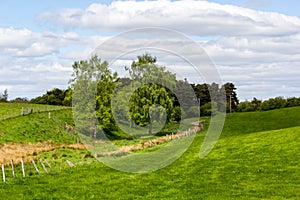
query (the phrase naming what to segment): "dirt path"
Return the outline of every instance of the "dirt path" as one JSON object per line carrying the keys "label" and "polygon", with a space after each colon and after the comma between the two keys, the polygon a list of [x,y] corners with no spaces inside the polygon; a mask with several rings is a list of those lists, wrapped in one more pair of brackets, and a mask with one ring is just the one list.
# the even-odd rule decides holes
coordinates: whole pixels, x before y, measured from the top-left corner
{"label": "dirt path", "polygon": [[15,163],[20,163],[22,158],[23,158],[24,162],[31,162],[31,155],[36,155],[42,152],[45,152],[60,148],[82,149],[86,149],[85,148],[83,144],[56,144],[52,142],[40,142],[35,144],[29,143],[16,143],[4,144],[0,144],[0,163],[3,164],[9,164],[13,158]]}

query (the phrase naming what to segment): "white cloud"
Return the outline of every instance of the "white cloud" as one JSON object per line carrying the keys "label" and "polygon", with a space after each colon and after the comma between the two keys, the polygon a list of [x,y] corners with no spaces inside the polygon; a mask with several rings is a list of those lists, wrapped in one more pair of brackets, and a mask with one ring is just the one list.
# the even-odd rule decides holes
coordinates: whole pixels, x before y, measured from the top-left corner
{"label": "white cloud", "polygon": [[19,66],[13,66],[1,69],[0,80],[0,92],[6,88],[8,89],[10,99],[18,97],[25,97],[32,98],[42,94],[49,90],[53,89],[54,87],[58,87],[62,89],[65,89],[70,78],[72,68],[69,63],[45,62],[40,62],[35,64],[31,61],[25,62]]}
{"label": "white cloud", "polygon": [[21,48],[25,48],[33,42],[34,42],[35,38],[37,35],[27,29],[15,29],[11,27],[12,28],[0,28],[0,47]]}
{"label": "white cloud", "polygon": [[47,12],[38,15],[37,19],[43,21],[48,21],[68,27],[85,28],[101,31],[110,30],[120,31],[140,27],[160,27],[169,28],[181,31],[188,34],[201,35],[224,35],[228,36],[245,35],[270,35],[279,36],[289,34],[293,34],[299,32],[300,26],[300,20],[296,17],[287,16],[278,13],[262,12],[230,5],[222,5],[205,1],[193,1],[189,0],[177,1],[170,1],[165,0],[161,1],[113,1],[110,5],[100,4],[91,4],[87,9],[69,9],[60,11],[55,13]]}
{"label": "white cloud", "polygon": [[47,33],[43,33],[33,32],[27,29],[5,28],[0,28],[0,48],[1,46],[0,52],[13,56],[26,57],[33,57],[46,56],[53,53],[57,53],[61,48],[67,45],[76,45],[81,42],[81,37],[76,33],[65,33],[61,34]]}

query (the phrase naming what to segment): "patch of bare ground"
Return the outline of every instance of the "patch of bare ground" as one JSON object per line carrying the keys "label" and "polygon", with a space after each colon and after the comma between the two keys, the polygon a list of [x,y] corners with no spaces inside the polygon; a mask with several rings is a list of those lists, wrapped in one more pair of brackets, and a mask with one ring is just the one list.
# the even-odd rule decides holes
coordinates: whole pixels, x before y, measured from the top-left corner
{"label": "patch of bare ground", "polygon": [[0,144],[0,163],[5,164],[9,164],[13,158],[15,163],[20,163],[22,158],[23,159],[25,163],[31,162],[32,158],[31,156],[34,156],[42,152],[52,151],[52,150],[60,148],[82,149],[85,149],[84,145],[79,143],[75,144],[56,144],[52,142],[41,142],[37,143],[18,143]]}

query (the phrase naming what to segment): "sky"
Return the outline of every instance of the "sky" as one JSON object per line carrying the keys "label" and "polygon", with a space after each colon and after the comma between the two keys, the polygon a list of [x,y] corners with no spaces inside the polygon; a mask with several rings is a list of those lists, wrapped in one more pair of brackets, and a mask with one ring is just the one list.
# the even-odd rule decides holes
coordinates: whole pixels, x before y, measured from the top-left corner
{"label": "sky", "polygon": [[[32,0],[0,0],[0,92],[8,89],[9,99],[20,97],[35,98],[56,87],[66,89],[72,73],[72,64],[76,61],[89,58],[94,51],[99,45],[122,32],[138,28],[151,27],[164,28],[182,33],[193,40],[201,46],[214,64],[219,73],[223,83],[230,82],[234,83],[237,88],[238,97],[241,101],[250,100],[254,97],[261,99],[266,99],[279,96],[287,97],[300,96],[300,11],[300,1],[292,0],[264,0],[260,1],[242,0],[229,1],[225,0],[203,1],[186,0],[180,1],[107,1],[85,0],[46,0],[42,1]],[[194,83],[201,83],[205,80],[200,78],[185,64],[173,57],[160,52],[156,52],[161,64],[174,66],[179,74]],[[130,54],[114,64],[121,66],[128,65],[137,55]]]}

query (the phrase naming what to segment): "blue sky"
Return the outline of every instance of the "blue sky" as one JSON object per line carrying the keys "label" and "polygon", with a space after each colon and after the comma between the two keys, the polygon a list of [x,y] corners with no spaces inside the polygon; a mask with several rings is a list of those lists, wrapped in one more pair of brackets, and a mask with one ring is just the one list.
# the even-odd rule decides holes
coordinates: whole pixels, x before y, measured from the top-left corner
{"label": "blue sky", "polygon": [[[14,0],[1,0],[0,19],[0,92],[7,88],[11,99],[18,97],[25,97],[32,98],[38,96],[55,87],[67,88],[73,62],[80,59],[86,59],[97,46],[110,37],[124,31],[145,26],[154,26],[172,29],[183,33],[197,41],[205,50],[216,65],[224,82],[233,82],[238,88],[238,93],[241,100],[256,98],[263,99],[279,96],[300,96],[299,82],[300,70],[300,24],[299,1],[268,0],[256,1],[247,0],[231,1],[220,0],[208,1],[200,1],[186,0],[178,2],[161,1],[157,3],[141,1],[123,1],[119,2],[88,0],[69,0],[59,1],[47,0],[43,1],[31,0],[18,1]],[[170,60],[163,60],[162,63],[176,65]],[[186,75],[193,73],[181,66]],[[188,77],[188,79],[195,82],[196,77]],[[129,60],[123,62],[128,64]]]}

